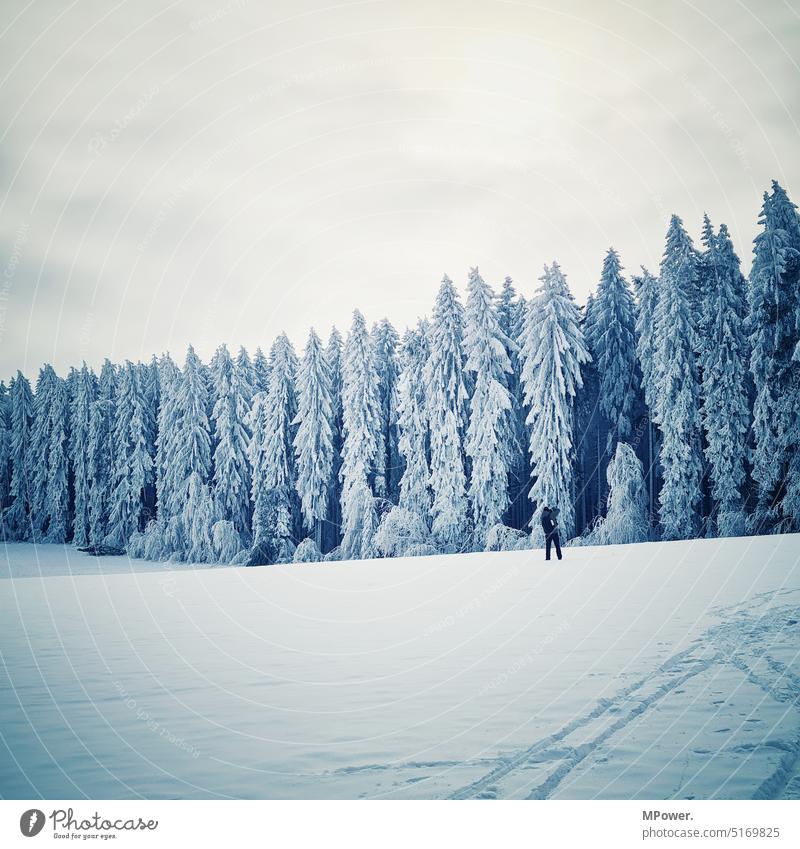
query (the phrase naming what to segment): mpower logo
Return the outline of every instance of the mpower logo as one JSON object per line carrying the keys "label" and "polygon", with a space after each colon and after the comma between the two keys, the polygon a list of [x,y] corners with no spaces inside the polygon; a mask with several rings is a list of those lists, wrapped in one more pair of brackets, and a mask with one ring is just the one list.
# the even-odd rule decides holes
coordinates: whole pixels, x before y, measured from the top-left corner
{"label": "mpower logo", "polygon": [[88,816],[76,815],[72,808],[52,810],[47,816],[43,811],[34,808],[26,811],[21,815],[19,824],[21,833],[27,837],[33,837],[39,834],[49,819],[54,837],[71,838],[95,838],[108,839],[116,837],[118,832],[145,831],[155,831],[158,827],[158,820],[138,818],[112,818],[104,816],[96,811]]}
{"label": "mpower logo", "polygon": [[41,810],[33,808],[26,811],[20,816],[20,829],[22,834],[27,837],[32,837],[38,835],[41,831],[45,824],[45,815]]}

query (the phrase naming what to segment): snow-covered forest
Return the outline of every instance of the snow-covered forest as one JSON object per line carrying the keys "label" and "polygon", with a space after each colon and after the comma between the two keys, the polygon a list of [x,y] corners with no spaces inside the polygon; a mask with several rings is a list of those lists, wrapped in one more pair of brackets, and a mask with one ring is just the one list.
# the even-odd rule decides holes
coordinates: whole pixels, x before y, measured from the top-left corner
{"label": "snow-covered forest", "polygon": [[782,187],[775,182],[763,201],[749,279],[744,277],[727,229],[704,218],[700,246],[694,244],[678,215],[670,220],[660,269],[627,274],[613,248],[598,265],[599,281],[584,307],[577,306],[559,264],[546,265],[535,292],[519,293],[509,277],[495,291],[475,267],[469,271],[464,301],[447,275],[441,282],[431,314],[401,336],[386,318],[371,326],[357,309],[344,337],[335,327],[324,342],[312,328],[301,352],[282,334],[266,353],[219,348],[207,364],[190,347],[181,364],[165,354],[146,363],[104,363],[98,375],[84,364],[61,378],[49,364],[41,368],[34,387],[22,372],[0,387],[0,495],[4,539],[126,550],[131,556],[192,562],[259,564],[526,548],[541,543],[539,516],[543,505],[558,506],[563,537],[588,544],[800,531],[800,216]]}

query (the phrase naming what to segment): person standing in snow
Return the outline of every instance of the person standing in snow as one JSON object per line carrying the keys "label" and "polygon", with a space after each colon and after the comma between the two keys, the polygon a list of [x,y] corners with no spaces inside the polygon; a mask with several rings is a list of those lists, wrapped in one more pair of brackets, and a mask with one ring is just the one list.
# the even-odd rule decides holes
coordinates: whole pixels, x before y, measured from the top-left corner
{"label": "person standing in snow", "polygon": [[552,508],[545,506],[542,511],[541,522],[545,536],[546,546],[546,562],[551,559],[551,547],[554,543],[558,560],[562,559],[557,521],[559,510],[556,508]]}

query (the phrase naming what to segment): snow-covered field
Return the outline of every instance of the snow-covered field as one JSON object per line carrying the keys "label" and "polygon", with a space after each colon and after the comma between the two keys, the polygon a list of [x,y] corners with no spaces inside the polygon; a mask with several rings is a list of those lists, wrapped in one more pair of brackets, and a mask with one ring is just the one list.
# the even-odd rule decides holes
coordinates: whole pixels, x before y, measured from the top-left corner
{"label": "snow-covered field", "polygon": [[119,558],[99,562],[62,547],[7,545],[0,564],[0,734],[0,794],[4,797],[153,797],[625,798],[800,797],[800,536],[790,536],[565,550],[565,561],[545,564],[540,551],[247,569],[171,569]]}

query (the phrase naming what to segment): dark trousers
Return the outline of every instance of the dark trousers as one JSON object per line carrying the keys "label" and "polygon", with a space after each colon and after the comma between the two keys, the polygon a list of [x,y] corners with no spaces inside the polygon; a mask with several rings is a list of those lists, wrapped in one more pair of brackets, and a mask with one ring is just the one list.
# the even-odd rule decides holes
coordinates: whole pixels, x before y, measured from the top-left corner
{"label": "dark trousers", "polygon": [[551,560],[551,546],[554,542],[558,560],[562,559],[562,555],[560,545],[560,540],[558,531],[554,531],[546,535],[546,560]]}

